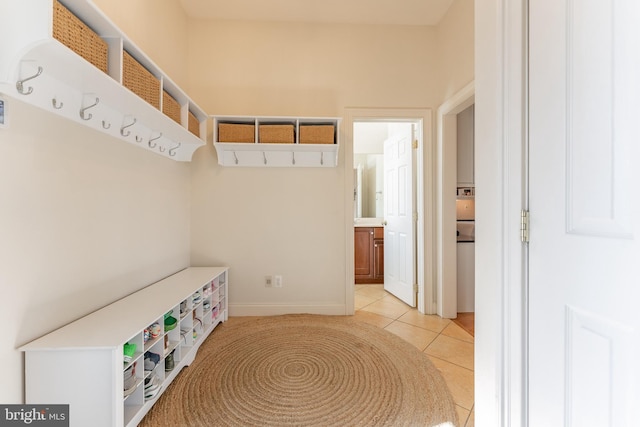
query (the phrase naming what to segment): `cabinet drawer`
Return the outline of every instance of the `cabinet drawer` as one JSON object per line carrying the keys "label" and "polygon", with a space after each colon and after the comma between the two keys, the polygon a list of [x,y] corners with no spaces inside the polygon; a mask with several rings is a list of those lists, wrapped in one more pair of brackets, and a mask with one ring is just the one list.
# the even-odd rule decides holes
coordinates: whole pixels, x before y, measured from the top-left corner
{"label": "cabinet drawer", "polygon": [[382,227],[375,227],[374,230],[374,238],[376,239],[380,239],[384,238],[384,228]]}

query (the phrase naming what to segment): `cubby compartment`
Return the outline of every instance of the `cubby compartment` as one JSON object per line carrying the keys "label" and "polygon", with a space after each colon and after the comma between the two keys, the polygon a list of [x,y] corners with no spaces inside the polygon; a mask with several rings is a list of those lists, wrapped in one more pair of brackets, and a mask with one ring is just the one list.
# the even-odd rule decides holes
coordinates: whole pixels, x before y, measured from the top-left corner
{"label": "cubby compartment", "polygon": [[[131,427],[137,425],[182,369],[192,363],[199,347],[218,324],[228,319],[226,303],[228,272],[227,267],[194,267],[186,269],[115,302],[42,337],[20,348],[25,354],[25,403],[69,404],[72,409],[71,427],[96,426]],[[97,331],[102,333],[87,335],[86,331]],[[211,305],[209,309],[203,308],[206,301]],[[166,322],[171,316],[175,321]],[[211,304],[217,299],[217,305]]]}

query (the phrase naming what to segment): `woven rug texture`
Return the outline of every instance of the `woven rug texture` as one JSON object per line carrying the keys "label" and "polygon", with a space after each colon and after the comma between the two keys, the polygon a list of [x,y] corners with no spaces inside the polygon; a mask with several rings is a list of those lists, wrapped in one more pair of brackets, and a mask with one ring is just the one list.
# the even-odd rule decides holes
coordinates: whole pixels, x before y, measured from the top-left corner
{"label": "woven rug texture", "polygon": [[216,426],[458,426],[455,406],[443,378],[425,354],[393,334],[348,316],[301,315],[233,319],[218,326],[201,346],[193,363],[178,374],[139,425],[145,427]]}

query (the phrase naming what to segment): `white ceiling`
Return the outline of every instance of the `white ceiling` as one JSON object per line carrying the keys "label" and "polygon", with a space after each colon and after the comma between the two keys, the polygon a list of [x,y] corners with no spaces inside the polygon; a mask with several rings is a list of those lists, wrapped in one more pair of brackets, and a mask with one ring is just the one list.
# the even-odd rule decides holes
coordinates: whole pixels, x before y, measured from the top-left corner
{"label": "white ceiling", "polygon": [[440,21],[454,0],[179,0],[188,16],[195,18],[235,20],[336,23],[353,24],[431,25],[435,25]]}

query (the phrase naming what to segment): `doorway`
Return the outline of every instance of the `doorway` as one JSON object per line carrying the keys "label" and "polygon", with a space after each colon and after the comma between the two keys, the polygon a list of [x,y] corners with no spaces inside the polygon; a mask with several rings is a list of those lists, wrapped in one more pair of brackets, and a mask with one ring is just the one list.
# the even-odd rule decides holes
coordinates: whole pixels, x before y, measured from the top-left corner
{"label": "doorway", "polygon": [[[345,116],[345,154],[345,202],[347,206],[346,230],[347,246],[346,308],[347,314],[353,314],[355,281],[354,268],[354,234],[355,214],[358,210],[358,198],[355,190],[357,183],[357,169],[354,173],[354,128],[357,123],[381,123],[414,124],[417,146],[413,149],[415,185],[413,190],[415,194],[415,202],[412,214],[414,229],[411,236],[415,244],[414,269],[411,290],[417,297],[416,306],[421,313],[430,314],[435,313],[436,301],[434,290],[433,256],[434,252],[433,238],[435,223],[434,219],[433,176],[433,155],[431,111],[426,109],[347,109]],[[367,217],[377,221],[377,212],[375,217]],[[382,198],[386,197],[383,190]]]}
{"label": "doorway", "polygon": [[456,203],[458,178],[457,169],[457,115],[475,103],[475,83],[471,82],[439,107],[437,113],[438,127],[437,150],[437,171],[438,179],[436,184],[437,202],[437,266],[437,314],[444,318],[456,318],[458,301],[457,288],[457,220]]}

